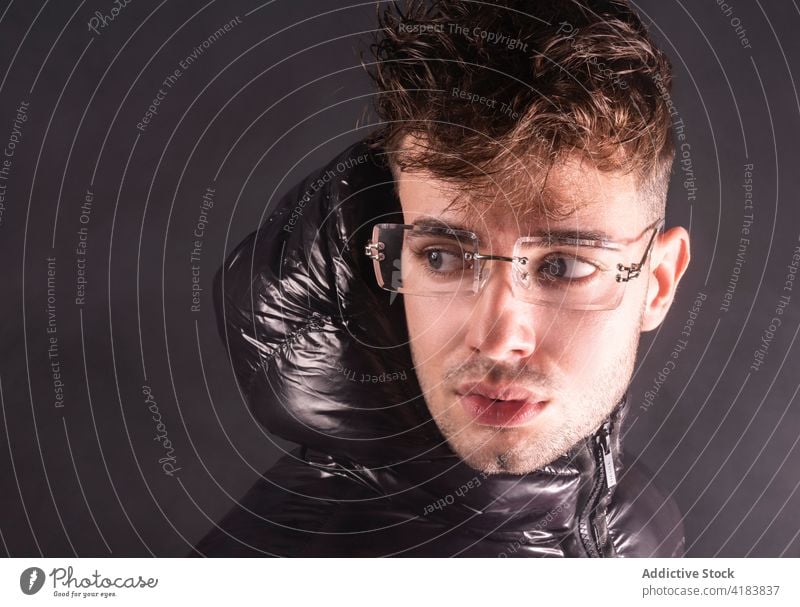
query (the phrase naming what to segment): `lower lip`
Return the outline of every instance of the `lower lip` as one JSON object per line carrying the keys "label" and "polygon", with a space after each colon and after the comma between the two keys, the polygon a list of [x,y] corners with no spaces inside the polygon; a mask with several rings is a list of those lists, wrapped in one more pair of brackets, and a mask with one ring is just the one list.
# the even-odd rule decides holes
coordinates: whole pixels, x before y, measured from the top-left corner
{"label": "lower lip", "polygon": [[532,419],[543,410],[546,405],[546,401],[534,402],[517,400],[495,401],[482,395],[472,394],[460,396],[460,401],[463,408],[478,424],[499,427],[514,427],[523,425]]}

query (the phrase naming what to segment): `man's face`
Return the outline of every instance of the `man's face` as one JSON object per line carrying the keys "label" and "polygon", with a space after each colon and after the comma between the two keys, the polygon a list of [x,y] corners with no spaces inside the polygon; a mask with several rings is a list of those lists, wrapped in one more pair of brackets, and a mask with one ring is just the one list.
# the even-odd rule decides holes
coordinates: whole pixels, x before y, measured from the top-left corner
{"label": "man's face", "polygon": [[[492,272],[479,295],[433,297],[403,296],[415,369],[431,414],[452,449],[473,468],[489,473],[508,472],[521,474],[543,467],[596,430],[625,393],[633,371],[649,277],[647,271],[628,283],[621,304],[615,310],[593,311],[563,309],[524,302],[512,295],[511,263],[491,261],[484,268]],[[574,159],[553,168],[547,180],[548,199],[572,211],[567,218],[556,220],[516,215],[500,196],[492,207],[473,207],[467,211],[446,209],[458,192],[424,173],[398,173],[397,184],[406,225],[424,216],[437,218],[454,228],[468,225],[479,237],[479,252],[510,256],[516,239],[542,229],[603,232],[616,241],[638,237],[651,221],[633,177],[601,172]],[[469,396],[464,390],[476,383],[524,392],[535,405],[519,408],[519,403]],[[650,233],[625,249],[631,253],[627,263],[639,261],[647,245]],[[518,395],[508,393],[505,398],[519,400]]]}

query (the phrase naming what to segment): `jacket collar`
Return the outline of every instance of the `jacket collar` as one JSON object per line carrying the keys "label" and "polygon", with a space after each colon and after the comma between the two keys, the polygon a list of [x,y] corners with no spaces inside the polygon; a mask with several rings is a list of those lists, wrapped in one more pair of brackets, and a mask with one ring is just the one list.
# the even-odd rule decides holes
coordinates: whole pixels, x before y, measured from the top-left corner
{"label": "jacket collar", "polygon": [[[449,449],[411,460],[386,468],[372,471],[373,478],[385,494],[391,494],[411,512],[430,519],[483,532],[501,533],[522,530],[532,533],[541,532],[571,534],[580,509],[585,505],[592,490],[599,482],[603,484],[602,491],[606,501],[613,493],[615,483],[606,481],[603,476],[600,438],[602,426],[594,434],[580,441],[567,452],[543,468],[523,475],[505,473],[489,475],[474,470]],[[608,444],[616,478],[621,474],[620,429],[628,406],[627,394],[618,404],[607,419],[610,431]]]}

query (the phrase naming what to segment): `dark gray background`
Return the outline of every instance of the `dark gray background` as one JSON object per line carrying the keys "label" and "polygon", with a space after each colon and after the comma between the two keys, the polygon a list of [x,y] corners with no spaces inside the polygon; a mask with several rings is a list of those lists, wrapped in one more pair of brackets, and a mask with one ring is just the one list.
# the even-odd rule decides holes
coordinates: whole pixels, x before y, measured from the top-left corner
{"label": "dark gray background", "polygon": [[[86,27],[96,10],[109,14],[114,2],[3,2],[0,12],[0,148],[7,144],[21,100],[30,104],[10,171],[0,232],[3,268],[0,451],[0,553],[12,556],[183,556],[289,444],[268,435],[252,418],[242,401],[216,330],[210,295],[211,279],[228,251],[259,224],[271,204],[300,178],[370,130],[371,85],[355,54],[374,23],[373,3],[298,0],[202,2],[134,0],[96,35]],[[650,0],[636,3],[676,67],[675,102],[684,122],[697,193],[691,198],[681,165],[676,162],[667,222],[691,229],[694,259],[666,324],[644,338],[632,390],[632,421],[625,439],[629,459],[641,458],[684,513],[689,556],[800,556],[798,349],[800,290],[794,293],[758,372],[748,370],[776,306],[800,230],[798,218],[800,109],[795,81],[798,75],[800,11],[794,2],[735,1],[729,16],[713,1]],[[135,128],[167,75],[215,30],[238,15],[242,23],[212,45],[179,77],[144,134]],[[56,257],[56,327],[65,398],[65,406],[56,409],[48,351],[47,257]],[[191,313],[190,252],[202,194],[213,181],[216,192],[200,258],[201,312]],[[754,224],[729,312],[719,310],[735,264],[744,211],[744,164],[753,163]],[[80,207],[88,187],[95,194],[89,223],[86,304],[74,303]],[[163,456],[141,386],[152,387],[181,471],[167,477],[157,460]],[[670,356],[699,291],[707,296],[685,350],[675,359]],[[676,363],[649,407],[639,406],[669,359]],[[738,17],[752,48],[742,47],[730,19]]]}

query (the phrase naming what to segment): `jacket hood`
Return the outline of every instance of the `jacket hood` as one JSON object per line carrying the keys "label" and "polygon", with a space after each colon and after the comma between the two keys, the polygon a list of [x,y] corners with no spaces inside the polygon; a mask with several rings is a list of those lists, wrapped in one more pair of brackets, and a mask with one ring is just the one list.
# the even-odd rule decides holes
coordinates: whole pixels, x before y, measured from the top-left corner
{"label": "jacket hood", "polygon": [[[216,277],[215,297],[219,322],[239,383],[255,416],[270,432],[332,458],[326,465],[343,460],[363,469],[389,470],[402,476],[404,480],[376,473],[375,482],[382,485],[395,483],[400,492],[405,483],[423,487],[428,480],[436,485],[427,499],[455,490],[476,475],[449,447],[429,413],[413,370],[402,300],[377,285],[364,249],[376,222],[402,222],[401,205],[395,193],[392,175],[380,150],[370,150],[364,140],[344,150],[326,166],[305,179],[280,200],[266,221],[234,250]],[[541,477],[554,493],[531,512],[552,511],[554,503],[563,503],[568,487],[576,495],[580,479],[594,474],[599,463],[592,448],[593,435],[542,470],[524,476],[528,480]],[[484,511],[488,502],[506,520],[508,488],[520,485],[520,475],[493,475],[470,498],[458,501],[468,510]],[[619,429],[625,408],[625,398],[610,416],[610,442],[619,462]],[[527,488],[515,489],[517,505],[534,486],[528,483]]]}
{"label": "jacket hood", "polygon": [[393,179],[380,154],[371,152],[363,141],[343,151],[326,166],[306,178],[281,199],[263,224],[232,252],[216,276],[214,294],[219,327],[228,348],[237,378],[254,415],[269,431],[288,440],[325,452],[364,462],[395,461],[440,450],[442,439],[421,395],[411,359],[402,300],[377,286],[364,247],[376,222],[402,221],[401,206],[394,192]]}

